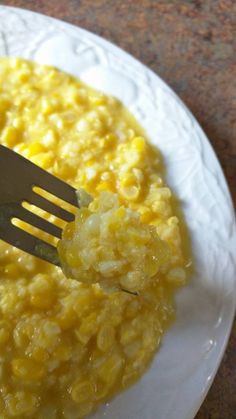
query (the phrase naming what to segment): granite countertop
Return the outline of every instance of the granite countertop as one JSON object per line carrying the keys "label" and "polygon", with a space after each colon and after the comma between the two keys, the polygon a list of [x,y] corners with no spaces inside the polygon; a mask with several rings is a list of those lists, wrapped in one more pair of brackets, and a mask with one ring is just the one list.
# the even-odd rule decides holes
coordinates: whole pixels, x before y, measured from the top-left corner
{"label": "granite countertop", "polygon": [[[236,101],[236,86],[235,82],[236,66],[236,0],[119,0],[9,0],[0,2],[0,4],[26,8],[52,16],[80,26],[108,39],[125,49],[160,75],[177,93],[192,111],[204,129],[216,152],[224,170],[235,203],[236,205],[236,125],[235,121]],[[228,346],[219,370],[208,394],[195,419],[236,419],[236,324],[235,322]]]}

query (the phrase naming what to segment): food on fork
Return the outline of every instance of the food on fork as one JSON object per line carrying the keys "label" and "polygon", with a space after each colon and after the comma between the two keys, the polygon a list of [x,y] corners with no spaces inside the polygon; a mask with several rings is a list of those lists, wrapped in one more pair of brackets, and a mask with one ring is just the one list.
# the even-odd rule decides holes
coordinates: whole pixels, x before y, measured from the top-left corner
{"label": "food on fork", "polygon": [[165,274],[170,268],[170,250],[168,244],[159,238],[155,227],[141,222],[139,213],[119,205],[118,196],[110,192],[103,192],[94,201],[82,191],[80,202],[81,208],[77,210],[75,221],[68,224],[63,232],[63,236],[58,245],[58,250],[63,270],[67,277],[76,279],[84,283],[91,284],[97,283],[107,291],[124,290],[135,293],[141,291],[159,280],[158,273]]}

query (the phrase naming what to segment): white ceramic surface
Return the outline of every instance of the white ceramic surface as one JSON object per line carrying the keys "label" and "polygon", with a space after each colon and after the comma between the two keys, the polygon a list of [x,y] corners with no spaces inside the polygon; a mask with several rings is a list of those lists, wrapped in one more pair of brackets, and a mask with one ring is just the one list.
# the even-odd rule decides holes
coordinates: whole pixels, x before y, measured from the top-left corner
{"label": "white ceramic surface", "polygon": [[103,91],[115,95],[125,103],[146,129],[150,139],[161,150],[167,169],[167,180],[180,199],[191,235],[196,267],[196,271],[188,287],[181,290],[177,296],[177,321],[163,339],[163,343],[150,368],[139,382],[127,391],[119,395],[108,404],[100,407],[93,418],[122,419],[193,419],[212,382],[226,346],[234,314],[236,301],[236,268],[234,263],[236,247],[236,230],[233,207],[226,183],[218,162],[205,135],[192,115],[181,101],[161,79],[143,65],[118,48],[93,34],[81,29],[51,18],[23,10],[5,7],[0,7],[0,55],[9,55],[23,57],[42,63],[51,64],[79,77],[86,82]]}

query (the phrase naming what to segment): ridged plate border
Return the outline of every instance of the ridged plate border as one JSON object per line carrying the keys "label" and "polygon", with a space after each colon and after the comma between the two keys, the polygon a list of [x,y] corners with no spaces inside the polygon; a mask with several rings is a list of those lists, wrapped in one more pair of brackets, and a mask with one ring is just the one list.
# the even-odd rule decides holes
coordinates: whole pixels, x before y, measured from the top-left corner
{"label": "ridged plate border", "polygon": [[196,269],[190,284],[177,294],[177,321],[163,339],[163,343],[150,368],[139,382],[128,390],[120,394],[105,406],[101,406],[92,417],[98,419],[102,417],[109,419],[192,419],[200,406],[212,382],[226,347],[234,315],[236,302],[236,268],[235,264],[236,234],[234,210],[226,182],[216,157],[205,135],[196,120],[182,102],[162,80],[145,66],[117,47],[97,36],[82,29],[52,18],[21,9],[0,6],[0,56],[9,55],[27,58],[41,63],[50,64],[79,77],[89,84],[107,93],[113,94],[123,101],[136,116],[146,130],[151,142],[157,145],[161,151],[167,168],[167,180],[179,198],[190,230]]}

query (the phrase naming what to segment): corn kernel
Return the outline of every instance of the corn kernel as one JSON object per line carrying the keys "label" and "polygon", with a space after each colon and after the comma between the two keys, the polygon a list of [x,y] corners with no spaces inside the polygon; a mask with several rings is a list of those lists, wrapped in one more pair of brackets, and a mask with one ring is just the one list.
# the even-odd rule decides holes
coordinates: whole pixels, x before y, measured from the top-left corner
{"label": "corn kernel", "polygon": [[71,396],[74,402],[75,401],[77,403],[82,403],[87,401],[91,401],[92,398],[93,400],[94,394],[94,388],[90,381],[78,381],[73,384],[71,391]]}
{"label": "corn kernel", "polygon": [[51,165],[53,161],[53,157],[51,152],[41,152],[41,153],[34,155],[31,159],[33,163],[44,169],[48,169]]}
{"label": "corn kernel", "polygon": [[121,219],[122,219],[126,216],[125,215],[126,212],[124,207],[119,207],[121,208],[118,208],[116,212],[116,216]]}
{"label": "corn kernel", "polygon": [[42,139],[42,142],[44,146],[48,148],[52,148],[56,145],[57,137],[55,130],[51,129],[47,131],[47,132]]}
{"label": "corn kernel", "polygon": [[36,307],[40,309],[47,309],[51,307],[55,299],[55,296],[53,292],[52,285],[49,280],[46,279],[45,275],[39,274],[34,278],[34,279],[30,285],[29,287],[30,297],[30,302],[33,307]]}
{"label": "corn kernel", "polygon": [[63,309],[65,310],[61,312],[57,319],[57,322],[60,327],[63,331],[68,330],[74,327],[77,323],[77,318],[76,314],[73,309],[74,308],[66,308],[68,309]]}
{"label": "corn kernel", "polygon": [[102,381],[97,379],[96,382],[95,396],[96,400],[100,400],[104,398],[107,394],[109,390],[108,386]]}
{"label": "corn kernel", "polygon": [[71,357],[71,352],[72,354],[71,348],[68,347],[64,345],[61,345],[57,347],[54,352],[54,356],[57,360],[62,361],[68,361]]}
{"label": "corn kernel", "polygon": [[76,335],[79,341],[84,344],[87,344],[88,342],[91,338],[96,332],[97,327],[96,324],[96,313],[91,313],[88,317],[83,320],[80,327],[76,332]]}
{"label": "corn kernel", "polygon": [[122,324],[120,338],[120,342],[122,345],[126,345],[130,343],[135,339],[137,338],[138,332],[135,328],[133,328],[131,324],[128,323],[123,325]]}
{"label": "corn kernel", "polygon": [[185,285],[186,279],[186,273],[184,269],[180,267],[178,267],[171,269],[167,274],[167,278],[168,282],[173,283],[177,286],[183,286],[184,283]]}
{"label": "corn kernel", "polygon": [[132,147],[139,151],[141,154],[145,149],[146,145],[145,141],[143,137],[135,137],[132,141]]}
{"label": "corn kernel", "polygon": [[115,332],[114,328],[110,325],[108,324],[104,324],[100,329],[97,336],[97,345],[100,350],[106,352],[110,349],[114,342],[115,338]]}
{"label": "corn kernel", "polygon": [[105,181],[101,182],[100,182],[96,188],[96,189],[98,192],[105,191],[112,191],[110,192],[114,191],[114,188],[111,182]]}
{"label": "corn kernel", "polygon": [[18,143],[21,141],[21,131],[16,128],[12,126],[8,126],[10,127],[6,127],[3,131],[1,137],[2,142],[9,147],[13,147]]}
{"label": "corn kernel", "polygon": [[100,379],[106,383],[109,387],[112,386],[118,377],[119,373],[120,374],[123,367],[123,362],[122,358],[118,355],[116,354],[112,354],[98,367],[96,371]]}
{"label": "corn kernel", "polygon": [[2,327],[0,323],[0,346],[4,345],[9,340],[10,334],[9,330],[6,330],[8,329]]}
{"label": "corn kernel", "polygon": [[23,69],[19,71],[18,71],[16,75],[17,80],[21,82],[27,82],[25,81],[29,80],[31,73],[29,69]]}
{"label": "corn kernel", "polygon": [[44,148],[42,144],[38,142],[35,142],[31,143],[28,147],[29,153],[29,157],[32,157],[40,153],[43,153],[45,149]]}
{"label": "corn kernel", "polygon": [[45,373],[45,371],[42,365],[32,360],[25,358],[21,358],[17,359],[14,359],[11,364],[13,373],[17,378],[31,382],[33,382],[37,381],[43,377]]}
{"label": "corn kernel", "polygon": [[17,117],[13,119],[12,122],[12,126],[17,129],[22,130],[24,129],[24,121],[19,117]]}
{"label": "corn kernel", "polygon": [[44,115],[48,115],[55,111],[58,108],[59,104],[57,100],[50,98],[52,99],[47,99],[44,97],[43,99],[42,97],[41,107],[41,111],[43,114]]}
{"label": "corn kernel", "polygon": [[121,196],[129,201],[136,201],[138,199],[140,192],[140,188],[136,186],[130,186],[128,187],[122,187],[120,188],[120,192]]}
{"label": "corn kernel", "polygon": [[10,394],[6,399],[6,407],[8,414],[9,412],[10,417],[18,417],[24,415],[28,416],[32,415],[35,411],[37,407],[37,400],[36,396],[33,395],[24,391],[19,391],[14,394]]}
{"label": "corn kernel", "polygon": [[0,105],[0,112],[2,113],[8,110],[11,106],[11,101],[5,97],[4,96],[1,98]]}
{"label": "corn kernel", "polygon": [[106,97],[104,95],[100,94],[101,95],[95,95],[90,97],[90,101],[92,104],[93,105],[97,106],[102,105],[106,103]]}
{"label": "corn kernel", "polygon": [[122,174],[121,178],[120,183],[122,187],[132,186],[135,185],[136,181],[135,175],[132,173],[126,173]]}
{"label": "corn kernel", "polygon": [[47,295],[41,294],[43,295],[32,295],[30,299],[30,302],[33,307],[36,307],[40,309],[49,309],[52,305],[55,298],[53,295]]}
{"label": "corn kernel", "polygon": [[32,358],[36,361],[40,363],[42,363],[48,360],[49,356],[48,352],[43,348],[37,346],[31,353]]}
{"label": "corn kernel", "polygon": [[19,269],[18,265],[17,265],[13,263],[8,263],[10,264],[5,265],[4,270],[4,272],[7,276],[12,277],[14,278],[19,277],[20,273],[20,269]]}
{"label": "corn kernel", "polygon": [[139,208],[139,210],[141,214],[141,220],[143,223],[147,223],[151,222],[151,221],[153,218],[153,214],[151,210],[147,207],[142,207],[144,208]]}

